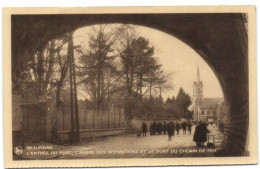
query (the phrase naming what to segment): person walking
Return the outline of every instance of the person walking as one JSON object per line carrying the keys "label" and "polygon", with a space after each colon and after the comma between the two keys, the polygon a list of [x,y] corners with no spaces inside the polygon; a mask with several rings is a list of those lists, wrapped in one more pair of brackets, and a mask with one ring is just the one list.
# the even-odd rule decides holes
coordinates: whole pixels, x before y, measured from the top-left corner
{"label": "person walking", "polygon": [[154,123],[154,135],[157,135],[158,133],[158,125],[156,121]]}
{"label": "person walking", "polygon": [[154,122],[151,122],[150,125],[150,135],[154,135]]}
{"label": "person walking", "polygon": [[173,123],[171,122],[169,122],[167,126],[167,128],[168,140],[171,140],[171,138],[174,128],[173,127]]}
{"label": "person walking", "polygon": [[201,145],[201,130],[202,122],[199,122],[195,128],[194,136],[193,137],[193,141],[196,142],[196,146],[200,147]]}
{"label": "person walking", "polygon": [[187,128],[185,120],[182,124],[183,132],[183,134],[186,134],[186,126]]}
{"label": "person walking", "polygon": [[163,134],[165,135],[167,131],[167,125],[165,120],[163,123],[163,128],[162,126],[163,130]]}
{"label": "person walking", "polygon": [[173,137],[175,134],[175,124],[173,120],[172,125],[172,129],[173,127],[172,132]]}
{"label": "person walking", "polygon": [[158,135],[161,135],[162,133],[162,122],[159,121],[158,124]]}
{"label": "person walking", "polygon": [[192,125],[190,121],[187,126],[188,126],[188,133],[191,134],[191,129]]}
{"label": "person walking", "polygon": [[150,124],[150,128],[149,126],[150,132],[150,137],[152,134],[152,127],[153,123],[151,121]]}
{"label": "person walking", "polygon": [[179,135],[180,126],[178,122],[177,121],[176,128],[177,135]]}
{"label": "person walking", "polygon": [[147,128],[147,124],[146,126],[145,122],[143,122],[142,127],[142,132],[143,136],[146,136]]}

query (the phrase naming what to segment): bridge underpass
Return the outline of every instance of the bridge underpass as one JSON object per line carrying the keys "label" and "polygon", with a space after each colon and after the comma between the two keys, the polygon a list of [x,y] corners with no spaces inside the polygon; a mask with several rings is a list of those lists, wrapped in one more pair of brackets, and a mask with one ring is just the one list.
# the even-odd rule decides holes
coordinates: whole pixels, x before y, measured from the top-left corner
{"label": "bridge underpass", "polygon": [[225,137],[223,151],[223,155],[232,156],[240,156],[246,154],[246,150],[249,119],[249,104],[248,73],[248,37],[245,25],[247,22],[245,15],[237,13],[231,14],[100,14],[78,15],[12,15],[12,72],[13,90],[15,87],[16,81],[22,68],[20,59],[33,56],[34,52],[44,47],[47,42],[69,31],[85,26],[104,23],[113,23],[132,24],[154,28],[169,34],[181,40],[194,49],[210,66],[216,75],[222,88],[228,111],[229,117],[224,133]]}

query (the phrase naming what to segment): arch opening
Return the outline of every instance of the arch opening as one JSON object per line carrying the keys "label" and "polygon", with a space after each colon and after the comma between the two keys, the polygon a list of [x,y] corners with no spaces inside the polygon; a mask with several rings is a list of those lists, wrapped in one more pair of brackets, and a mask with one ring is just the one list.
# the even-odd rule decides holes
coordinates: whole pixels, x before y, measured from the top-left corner
{"label": "arch opening", "polygon": [[[144,25],[150,27],[154,27],[159,30],[164,30],[173,36],[177,37],[190,46],[201,56],[202,56],[212,69],[216,75],[222,87],[228,111],[230,114],[228,118],[235,119],[239,117],[244,117],[243,126],[235,127],[237,126],[232,126],[233,130],[226,131],[226,135],[234,134],[231,132],[237,132],[242,130],[247,134],[248,122],[248,76],[246,71],[247,69],[247,53],[243,51],[248,49],[243,44],[248,39],[243,39],[246,33],[242,26],[239,31],[236,25],[241,25],[244,21],[240,19],[240,14],[234,15],[222,15],[225,19],[220,21],[216,15],[211,18],[214,22],[204,15],[193,17],[197,18],[193,22],[195,26],[188,28],[187,24],[192,19],[188,19],[181,21],[183,16],[185,18],[190,18],[190,15],[177,16],[173,15],[152,17],[149,15],[142,15],[143,18],[150,18],[146,23],[140,24],[140,20],[132,21],[130,20],[136,19],[136,16],[131,16],[124,21],[124,17],[109,20],[108,22],[114,22],[114,20],[119,20],[119,23],[129,23],[133,22],[137,25]],[[43,31],[44,33],[42,37],[37,36],[40,40],[32,46],[41,46],[43,41],[48,41],[45,39],[59,35],[59,33],[54,33],[50,30],[54,30],[51,26],[46,30],[39,30],[35,29],[33,33],[37,33]],[[240,155],[244,154],[245,149],[246,136],[242,136],[242,142],[237,144],[237,149],[235,152],[227,148],[225,153],[228,155]],[[16,55],[18,50],[21,56],[32,51],[34,47],[26,47],[23,45],[18,42],[15,42],[18,47],[12,51],[12,58],[19,56],[20,55]],[[236,31],[233,32],[234,37],[230,38],[228,29],[223,29],[224,26],[228,28],[236,27]],[[178,25],[178,26],[162,24],[162,17],[164,23],[165,20],[172,21]],[[239,43],[230,43],[235,46],[227,44],[225,34],[229,37],[229,42],[233,42],[237,41]],[[68,24],[74,25],[74,30],[77,26],[73,20],[69,20]],[[97,19],[99,23],[108,18],[107,16],[102,16],[101,19]],[[86,25],[85,21],[80,21],[78,25]],[[227,145],[231,144],[232,140],[230,137],[226,144]],[[233,51],[230,49],[236,49],[241,46],[240,51]],[[156,19],[156,23],[151,23],[151,18]],[[68,30],[68,27],[64,26],[63,31]],[[36,40],[28,37],[32,42],[36,42]],[[208,25],[202,24],[206,19]],[[232,125],[236,125],[235,123],[242,123],[238,120]],[[241,75],[235,75],[237,70]],[[201,31],[204,25],[205,32]],[[220,27],[216,27],[216,25],[220,25],[225,24]],[[234,58],[236,58],[235,63],[232,63]],[[240,89],[241,91],[237,93],[237,89]],[[239,19],[234,21],[234,17]],[[44,21],[48,25],[50,22]],[[244,148],[237,150],[242,146]],[[235,83],[239,83],[238,87]],[[240,107],[236,105],[240,103]],[[208,33],[213,32],[212,35]],[[220,35],[222,36],[216,39]],[[236,66],[238,62],[239,66]],[[231,72],[227,71],[231,69]]]}

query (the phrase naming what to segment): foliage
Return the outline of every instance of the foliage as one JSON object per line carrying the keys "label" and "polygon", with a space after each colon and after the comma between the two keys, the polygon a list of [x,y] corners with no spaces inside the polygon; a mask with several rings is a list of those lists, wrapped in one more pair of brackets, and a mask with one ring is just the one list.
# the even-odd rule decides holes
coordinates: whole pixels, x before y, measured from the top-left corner
{"label": "foliage", "polygon": [[177,106],[178,108],[178,112],[180,116],[181,114],[181,117],[188,119],[190,116],[188,110],[188,108],[191,104],[192,103],[191,100],[190,96],[186,93],[184,91],[181,87],[180,89],[177,96],[176,101]]}
{"label": "foliage", "polygon": [[[72,31],[43,45],[41,49],[37,49],[30,59],[21,67],[25,67],[20,74],[21,79],[17,79],[21,85],[19,88],[23,93],[34,93],[36,97],[44,95],[54,97],[56,102],[56,112],[68,113],[69,97],[69,85],[68,81],[69,73],[69,66],[71,55],[75,56],[75,60],[77,87],[83,90],[84,101],[79,101],[79,109],[84,111],[86,106],[89,109],[95,109],[101,111],[110,111],[109,108],[113,105],[124,107],[126,120],[131,120],[134,118],[142,118],[151,119],[188,117],[187,108],[189,106],[188,95],[183,92],[179,92],[176,101],[174,98],[164,101],[162,97],[162,92],[172,89],[168,81],[171,75],[166,75],[163,70],[162,66],[154,55],[154,47],[150,44],[149,40],[141,36],[137,35],[134,26],[114,24],[114,26],[108,25],[97,25],[91,26],[89,33],[84,43],[76,46],[72,45],[75,38]],[[152,92],[155,89],[160,91],[160,96],[153,96]]]}

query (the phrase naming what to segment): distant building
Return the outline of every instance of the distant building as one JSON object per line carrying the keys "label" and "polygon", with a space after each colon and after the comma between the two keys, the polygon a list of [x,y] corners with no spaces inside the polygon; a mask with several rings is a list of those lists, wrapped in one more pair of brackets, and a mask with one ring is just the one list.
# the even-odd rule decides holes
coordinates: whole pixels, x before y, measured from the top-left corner
{"label": "distant building", "polygon": [[218,100],[219,102],[220,98],[204,98],[203,95],[203,84],[201,80],[200,79],[199,68],[197,68],[197,78],[195,82],[193,84],[193,100],[192,98],[193,104],[192,108],[193,110],[193,121],[197,122],[201,121],[208,122],[217,122],[217,114]]}

